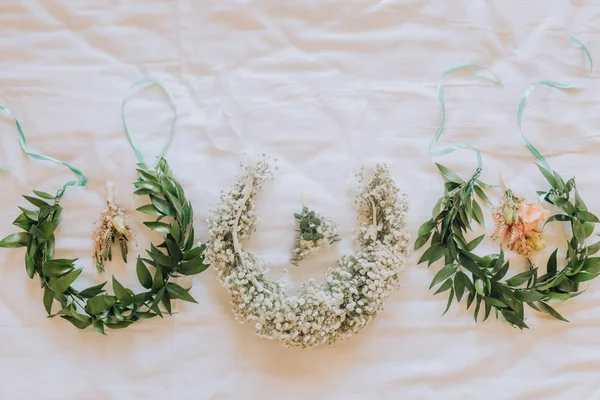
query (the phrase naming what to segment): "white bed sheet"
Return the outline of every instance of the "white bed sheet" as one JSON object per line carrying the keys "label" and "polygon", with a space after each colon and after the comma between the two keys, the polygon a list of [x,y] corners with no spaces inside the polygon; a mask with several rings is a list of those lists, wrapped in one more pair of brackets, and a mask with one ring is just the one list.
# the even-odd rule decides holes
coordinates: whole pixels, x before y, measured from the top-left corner
{"label": "white bed sheet", "polygon": [[[0,2],[0,102],[20,117],[32,147],[80,167],[91,178],[88,187],[69,189],[63,200],[65,211],[57,242],[59,256],[78,257],[85,268],[81,284],[101,281],[92,263],[90,233],[104,200],[104,181],[115,180],[120,203],[131,209],[142,204],[131,195],[135,159],[124,134],[120,118],[120,101],[129,83],[146,76],[157,77],[170,87],[181,111],[176,135],[167,156],[196,210],[195,222],[201,239],[206,240],[208,210],[240,170],[241,152],[265,152],[279,158],[280,172],[261,198],[261,231],[253,245],[274,263],[274,272],[283,270],[294,238],[292,212],[300,206],[300,195],[341,225],[345,241],[338,248],[290,272],[295,287],[310,276],[320,276],[342,251],[349,251],[355,222],[353,173],[362,163],[385,162],[412,202],[410,224],[413,234],[441,194],[441,182],[426,147],[441,117],[434,87],[441,72],[452,65],[473,62],[492,68],[505,82],[503,90],[469,73],[458,74],[447,82],[448,122],[444,143],[467,142],[480,148],[484,156],[484,180],[496,183],[502,170],[514,188],[531,198],[545,185],[517,132],[515,110],[528,83],[541,79],[584,83],[587,89],[566,94],[547,88],[537,89],[526,112],[524,128],[557,170],[566,175],[577,174],[579,188],[593,211],[600,212],[597,153],[600,149],[596,129],[600,122],[597,73],[585,79],[585,58],[567,39],[572,33],[588,44],[591,53],[600,56],[600,3],[581,0],[567,2],[531,1],[214,1],[173,0],[121,1],[4,0]],[[582,296],[557,308],[572,321],[568,325],[528,311],[530,330],[521,332],[493,319],[477,326],[462,302],[440,318],[446,299],[427,290],[435,269],[429,271],[412,259],[399,289],[375,323],[354,339],[319,349],[291,350],[254,336],[253,329],[234,322],[225,291],[217,284],[213,270],[185,281],[200,304],[176,304],[176,317],[148,321],[103,337],[89,330],[79,331],[60,319],[46,319],[37,282],[26,279],[22,250],[1,250],[0,255],[0,399],[478,399],[600,399],[600,282],[593,282]],[[20,152],[15,127],[4,117],[0,121],[0,165],[12,166],[12,173],[1,173],[0,235],[10,234],[20,194],[33,189],[53,191],[73,176],[65,168],[29,159]],[[156,88],[142,91],[129,106],[130,122],[149,158],[159,150],[172,114]],[[474,171],[474,156],[466,152],[446,157],[442,162],[466,176]],[[107,270],[132,287],[138,288],[133,267],[115,263]],[[140,252],[151,240],[135,215]],[[549,238],[551,248],[564,238],[558,233]],[[489,240],[482,250],[491,251],[497,247]],[[489,194],[497,202],[499,189]]]}

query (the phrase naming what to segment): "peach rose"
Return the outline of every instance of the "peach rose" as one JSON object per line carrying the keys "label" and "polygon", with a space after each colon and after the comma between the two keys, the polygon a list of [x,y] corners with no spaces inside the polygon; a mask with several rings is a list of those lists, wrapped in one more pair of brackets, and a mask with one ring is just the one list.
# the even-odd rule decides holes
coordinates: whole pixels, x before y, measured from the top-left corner
{"label": "peach rose", "polygon": [[518,207],[518,214],[528,230],[536,229],[539,222],[542,222],[548,219],[550,212],[543,207],[539,204],[534,204],[527,202],[521,202]]}

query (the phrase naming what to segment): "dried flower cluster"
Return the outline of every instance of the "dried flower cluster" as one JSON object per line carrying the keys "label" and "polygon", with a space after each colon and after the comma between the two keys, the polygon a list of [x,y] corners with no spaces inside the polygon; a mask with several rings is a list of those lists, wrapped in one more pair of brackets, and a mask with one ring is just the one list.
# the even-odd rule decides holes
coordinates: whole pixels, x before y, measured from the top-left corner
{"label": "dried flower cluster", "polygon": [[99,272],[104,272],[105,268],[104,263],[112,260],[112,244],[118,244],[123,261],[127,262],[128,246],[128,242],[134,238],[134,236],[129,219],[124,210],[119,207],[111,200],[107,200],[107,206],[96,223],[96,227],[93,234],[94,246],[94,258],[96,262],[96,266]]}
{"label": "dried flower cluster", "polygon": [[498,239],[509,249],[531,259],[534,251],[542,250],[545,246],[545,242],[542,236],[542,232],[538,224],[548,219],[549,215],[549,211],[543,208],[542,205],[530,203],[523,198],[514,194],[510,189],[505,191],[503,200],[501,204],[494,208],[493,215],[496,228],[494,235],[494,239]]}
{"label": "dried flower cluster", "polygon": [[299,229],[295,247],[292,251],[291,263],[298,266],[300,261],[314,255],[320,250],[324,248],[327,243],[331,245],[336,242],[341,240],[338,234],[340,228],[330,220],[324,218],[322,215],[310,210],[306,205],[303,206],[302,212],[294,214],[295,218],[298,222]]}
{"label": "dried flower cluster", "polygon": [[379,165],[363,169],[358,175],[361,191],[357,199],[361,224],[356,236],[362,248],[356,254],[343,256],[336,267],[327,270],[325,283],[318,284],[312,279],[304,285],[300,296],[287,296],[287,284],[267,280],[265,275],[269,268],[263,259],[242,249],[240,240],[248,238],[256,229],[256,198],[263,183],[272,178],[272,166],[268,158],[262,158],[239,179],[232,189],[222,194],[220,203],[208,220],[211,238],[207,244],[206,259],[218,272],[218,280],[229,290],[236,320],[253,323],[259,336],[278,341],[286,347],[305,347],[329,344],[357,333],[376,317],[385,300],[398,285],[399,275],[407,261],[410,237],[406,229],[407,198],[399,192],[386,167]]}

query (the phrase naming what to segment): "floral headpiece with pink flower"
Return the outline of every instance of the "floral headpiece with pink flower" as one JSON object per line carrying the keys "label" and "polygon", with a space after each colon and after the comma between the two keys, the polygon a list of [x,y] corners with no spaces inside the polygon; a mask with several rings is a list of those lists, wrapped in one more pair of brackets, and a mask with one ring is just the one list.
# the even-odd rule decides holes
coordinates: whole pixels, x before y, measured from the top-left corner
{"label": "floral headpiece with pink flower", "polygon": [[[549,190],[537,193],[541,201],[562,212],[552,216],[542,204],[533,203],[507,189],[500,204],[492,209],[496,227],[493,237],[501,241],[500,253],[481,256],[475,252],[485,235],[472,238],[472,225],[474,221],[484,226],[483,209],[476,198],[492,206],[484,190],[492,187],[479,181],[482,170],[481,153],[468,144],[457,144],[445,149],[434,152],[433,148],[443,131],[445,122],[445,103],[442,88],[443,79],[452,72],[465,68],[475,68],[491,72],[487,69],[472,65],[464,65],[451,68],[442,75],[438,85],[438,96],[442,110],[442,121],[430,144],[431,156],[441,156],[462,148],[473,150],[477,156],[477,169],[469,179],[464,179],[446,167],[436,164],[445,181],[443,197],[439,199],[433,210],[431,218],[421,225],[415,245],[415,251],[429,243],[418,263],[426,263],[430,266],[443,258],[444,267],[439,270],[432,280],[430,288],[437,287],[435,294],[448,293],[445,315],[455,298],[459,303],[463,296],[467,296],[467,309],[475,303],[474,316],[476,322],[481,311],[486,321],[493,309],[497,318],[501,315],[510,324],[522,329],[529,327],[525,322],[524,304],[560,320],[567,321],[548,303],[552,301],[564,301],[580,294],[579,284],[600,275],[600,257],[590,257],[600,250],[600,242],[590,245],[585,243],[594,231],[594,225],[600,221],[595,215],[589,212],[578,192],[573,178],[566,181],[549,167],[546,161],[521,132],[528,148],[540,161],[539,170],[551,186]],[[543,226],[555,221],[568,222],[574,237],[569,241],[565,260],[566,266],[558,270],[558,248],[549,257],[545,273],[538,273],[539,269],[532,263],[533,252],[546,248],[542,234]],[[513,251],[528,258],[529,270],[505,279],[509,269],[509,262],[505,260],[504,249]],[[527,98],[535,86],[539,84],[559,89],[570,89],[575,87],[549,81],[541,81],[531,85],[524,95],[518,110],[518,124],[520,129],[522,116]],[[589,58],[589,52],[579,40],[572,38],[573,42],[584,49]]]}

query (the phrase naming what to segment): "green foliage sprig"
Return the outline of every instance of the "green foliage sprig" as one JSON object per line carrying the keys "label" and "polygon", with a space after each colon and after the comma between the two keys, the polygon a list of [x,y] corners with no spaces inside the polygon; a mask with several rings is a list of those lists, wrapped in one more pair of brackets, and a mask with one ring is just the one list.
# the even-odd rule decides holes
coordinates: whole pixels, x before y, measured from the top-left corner
{"label": "green foliage sprig", "polygon": [[[491,187],[479,181],[480,169],[467,182],[444,166],[436,164],[445,180],[445,194],[434,207],[432,218],[419,228],[415,249],[421,248],[431,239],[430,244],[418,262],[431,264],[443,258],[445,266],[434,276],[430,288],[440,285],[435,294],[449,292],[445,315],[455,298],[459,302],[467,293],[467,310],[475,303],[474,317],[477,322],[483,304],[485,322],[493,309],[497,318],[501,315],[510,324],[522,329],[528,327],[525,321],[524,304],[564,321],[568,321],[549,305],[547,301],[564,301],[579,294],[578,283],[592,279],[600,274],[600,258],[590,256],[600,251],[600,242],[590,246],[585,246],[585,241],[593,232],[594,224],[599,222],[598,218],[587,210],[576,189],[574,178],[566,182],[558,174],[540,167],[542,173],[551,185],[550,191],[537,193],[545,200],[565,212],[551,217],[547,222],[558,221],[570,222],[574,234],[568,245],[567,264],[561,271],[557,270],[557,250],[553,252],[548,262],[546,275],[538,276],[538,269],[530,265],[529,270],[504,280],[509,268],[509,262],[505,260],[504,252],[479,257],[474,251],[486,235],[480,236],[470,241],[465,240],[465,234],[470,231],[473,220],[483,226],[483,215],[475,195],[486,203],[490,203],[482,189]],[[570,202],[573,193],[574,203]]]}
{"label": "green foliage sprig", "polygon": [[[113,275],[112,282],[114,295],[108,295],[104,288],[106,282],[79,291],[72,286],[83,270],[75,268],[76,259],[54,259],[55,232],[59,225],[62,208],[59,204],[60,197],[34,190],[36,197],[24,196],[26,200],[34,206],[32,210],[19,207],[22,212],[13,223],[24,231],[9,236],[0,241],[0,247],[11,248],[26,247],[25,259],[26,271],[30,278],[38,275],[44,292],[43,303],[49,317],[59,316],[69,321],[77,328],[84,329],[92,325],[97,332],[104,334],[104,328],[124,328],[139,320],[162,316],[164,312],[171,314],[171,300],[179,299],[195,303],[188,290],[168,280],[172,277],[197,274],[205,270],[204,255],[205,246],[195,246],[192,207],[179,183],[172,177],[172,173],[166,161],[162,158],[156,168],[152,169],[143,164],[138,164],[139,181],[135,183],[137,195],[149,195],[151,203],[137,209],[141,212],[158,217],[155,222],[145,222],[146,226],[165,235],[163,242],[147,251],[149,258],[138,257],[136,269],[139,281],[146,291],[137,293],[119,283]],[[55,300],[62,307],[57,312],[51,313]],[[154,275],[150,273],[149,267],[154,270]]]}

